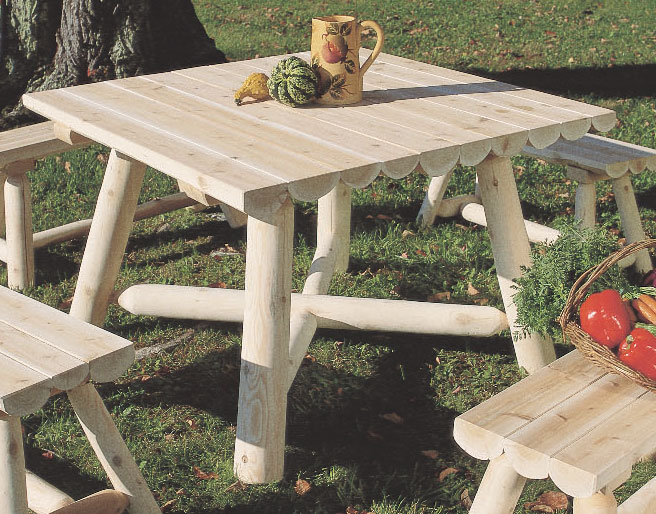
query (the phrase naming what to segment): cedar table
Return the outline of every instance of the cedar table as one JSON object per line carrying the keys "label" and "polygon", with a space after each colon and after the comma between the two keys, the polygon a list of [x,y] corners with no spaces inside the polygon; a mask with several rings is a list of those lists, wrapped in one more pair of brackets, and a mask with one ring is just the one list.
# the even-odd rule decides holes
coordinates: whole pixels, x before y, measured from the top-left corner
{"label": "cedar table", "polygon": [[[515,317],[511,285],[523,265],[530,265],[529,244],[509,158],[520,153],[526,143],[542,149],[563,137],[574,141],[593,128],[604,132],[615,125],[614,111],[382,53],[365,75],[363,103],[342,107],[309,106],[293,109],[271,101],[234,104],[233,93],[251,72],[269,72],[283,56],[222,64],[28,94],[23,97],[26,106],[56,122],[60,137],[71,141],[83,136],[112,148],[81,268],[70,314],[101,325],[121,264],[146,164],[179,180],[206,202],[214,200],[248,215],[246,292],[222,291],[215,293],[239,302],[244,325],[235,465],[239,478],[249,483],[281,479],[283,466],[286,393],[316,328],[324,317],[306,303],[299,309],[292,307],[291,280],[293,225],[292,198],[307,201],[319,200],[318,249],[302,295],[295,295],[295,305],[304,300],[357,318],[359,310],[375,314],[379,308],[366,303],[331,305],[338,298],[325,296],[333,272],[347,266],[350,222],[350,187],[366,187],[381,172],[393,178],[405,177],[419,166],[432,177],[447,174],[457,163],[476,167],[506,313],[512,329]],[[426,303],[398,302],[415,326],[438,324],[434,332],[470,334],[480,318],[494,317],[480,306],[455,313],[446,310],[422,315]],[[518,363],[531,373],[555,359],[552,343],[530,334],[514,342]],[[223,301],[198,293],[194,304],[199,311],[221,311]],[[188,302],[177,302],[168,308],[175,311]],[[308,52],[297,55],[309,61]]]}

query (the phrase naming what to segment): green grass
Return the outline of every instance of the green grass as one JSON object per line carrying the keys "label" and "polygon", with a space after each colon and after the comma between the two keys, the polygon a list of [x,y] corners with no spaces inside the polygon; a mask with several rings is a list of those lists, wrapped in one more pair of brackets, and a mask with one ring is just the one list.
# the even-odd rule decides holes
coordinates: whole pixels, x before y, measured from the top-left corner
{"label": "green grass", "polygon": [[[454,417],[520,379],[508,334],[486,339],[370,333],[319,331],[289,395],[285,479],[278,484],[236,487],[232,467],[239,371],[240,327],[229,324],[188,322],[134,316],[111,307],[106,327],[143,347],[186,335],[186,341],[170,352],[138,362],[116,383],[99,387],[159,503],[175,514],[373,512],[377,514],[465,513],[460,499],[465,491],[473,498],[486,466],[460,450],[451,438]],[[619,123],[609,136],[656,148],[654,87],[656,32],[652,24],[655,0],[591,2],[578,0],[526,1],[389,1],[283,2],[266,6],[251,0],[195,0],[196,12],[219,48],[234,60],[309,49],[311,16],[341,13],[378,21],[385,28],[387,52],[545,90],[617,110]],[[334,278],[331,294],[421,300],[449,290],[451,302],[502,306],[487,231],[460,219],[439,219],[435,226],[421,231],[414,223],[428,179],[415,174],[398,182],[383,178],[353,195],[353,232],[350,269]],[[196,214],[184,210],[136,223],[119,280],[120,287],[140,282],[243,287],[245,232],[231,230],[215,210]],[[98,466],[65,398],[59,395],[39,412],[24,419],[29,467],[77,497],[103,488],[107,479]],[[94,147],[39,162],[32,175],[35,229],[40,230],[91,215],[101,180],[107,149]],[[513,161],[526,218],[552,225],[571,215],[575,189],[561,168],[518,157]],[[76,240],[37,251],[37,286],[26,293],[61,309],[72,295],[84,243]],[[314,250],[315,205],[297,203],[294,287],[300,289]],[[656,180],[650,172],[633,178],[647,234],[656,236]],[[599,220],[618,229],[618,215],[607,183],[599,183]],[[149,169],[142,200],[176,191],[173,182]],[[656,473],[654,463],[642,463],[616,495],[622,500]],[[473,193],[474,169],[458,168],[446,195]],[[517,508],[554,486],[546,481],[531,481]],[[210,252],[228,243],[242,254],[215,259]],[[301,496],[294,490],[298,479],[309,482],[311,489]],[[440,472],[448,467],[459,470],[439,481]],[[467,293],[470,282],[480,293],[474,296]],[[570,349],[559,344],[560,355]]]}

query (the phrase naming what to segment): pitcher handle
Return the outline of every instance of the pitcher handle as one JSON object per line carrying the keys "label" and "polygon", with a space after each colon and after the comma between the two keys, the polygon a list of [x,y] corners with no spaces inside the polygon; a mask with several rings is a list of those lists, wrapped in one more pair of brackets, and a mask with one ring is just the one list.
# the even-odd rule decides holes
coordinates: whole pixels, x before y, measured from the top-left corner
{"label": "pitcher handle", "polygon": [[377,41],[375,46],[371,54],[361,66],[360,69],[360,75],[362,76],[367,70],[380,53],[384,42],[384,34],[383,30],[378,23],[371,20],[367,20],[360,23],[361,27],[373,28],[376,33]]}

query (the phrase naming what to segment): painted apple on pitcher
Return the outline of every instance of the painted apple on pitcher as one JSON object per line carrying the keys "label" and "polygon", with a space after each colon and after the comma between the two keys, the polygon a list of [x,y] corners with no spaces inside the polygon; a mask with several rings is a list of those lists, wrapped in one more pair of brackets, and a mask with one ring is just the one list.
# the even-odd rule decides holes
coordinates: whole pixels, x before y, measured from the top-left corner
{"label": "painted apple on pitcher", "polygon": [[348,54],[348,46],[343,36],[336,34],[325,34],[324,37],[325,42],[322,48],[322,58],[326,63],[333,64],[340,62],[344,62]]}

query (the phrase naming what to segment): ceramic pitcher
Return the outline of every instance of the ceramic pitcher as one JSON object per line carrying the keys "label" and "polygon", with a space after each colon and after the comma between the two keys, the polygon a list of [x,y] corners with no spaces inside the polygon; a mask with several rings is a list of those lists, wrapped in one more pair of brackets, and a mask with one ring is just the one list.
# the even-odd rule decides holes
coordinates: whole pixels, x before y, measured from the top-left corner
{"label": "ceramic pitcher", "polygon": [[[342,105],[357,103],[362,100],[363,75],[381,51],[384,40],[384,33],[380,26],[374,21],[367,21],[357,22],[353,16],[329,16],[312,19],[311,62],[312,66],[319,78],[319,84],[316,102],[321,104]],[[364,28],[371,28],[376,32],[377,40],[374,50],[361,66],[359,58],[359,52],[361,45],[361,33]]]}

